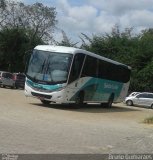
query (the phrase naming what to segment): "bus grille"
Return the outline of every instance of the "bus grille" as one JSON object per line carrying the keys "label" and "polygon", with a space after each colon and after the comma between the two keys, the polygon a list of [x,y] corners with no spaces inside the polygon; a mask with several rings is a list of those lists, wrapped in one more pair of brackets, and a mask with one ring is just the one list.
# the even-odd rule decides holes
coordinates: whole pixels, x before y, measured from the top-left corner
{"label": "bus grille", "polygon": [[38,97],[44,98],[47,99],[51,99],[52,97],[53,96],[41,94],[33,92],[31,92],[32,95]]}

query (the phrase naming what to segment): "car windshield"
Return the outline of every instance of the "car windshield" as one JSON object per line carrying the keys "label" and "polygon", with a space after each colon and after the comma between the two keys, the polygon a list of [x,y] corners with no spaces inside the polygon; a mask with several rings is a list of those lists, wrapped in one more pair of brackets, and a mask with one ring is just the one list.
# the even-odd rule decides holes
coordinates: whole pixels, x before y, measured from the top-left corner
{"label": "car windshield", "polygon": [[129,96],[129,97],[138,95],[140,92],[132,92]]}
{"label": "car windshield", "polygon": [[38,81],[44,83],[62,83],[67,81],[68,73],[72,58],[72,54],[64,53],[59,53],[44,51],[38,50],[34,50],[34,51],[30,59],[29,64],[26,75],[30,78],[35,81]]}
{"label": "car windshield", "polygon": [[3,77],[5,78],[9,78],[12,79],[12,77],[13,77],[11,73],[3,73]]}

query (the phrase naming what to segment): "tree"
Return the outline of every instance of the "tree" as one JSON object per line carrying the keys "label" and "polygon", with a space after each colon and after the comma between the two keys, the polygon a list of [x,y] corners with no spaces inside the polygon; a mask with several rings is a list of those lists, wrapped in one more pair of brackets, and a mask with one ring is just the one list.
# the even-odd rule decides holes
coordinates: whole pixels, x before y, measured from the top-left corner
{"label": "tree", "polygon": [[[119,27],[116,25],[113,29],[112,27],[112,32],[109,34],[95,35],[91,38],[84,34],[82,34],[85,39],[85,41],[82,37],[83,41],[83,45],[80,47],[90,51],[105,57],[124,63],[128,65],[132,65],[131,64],[129,60],[135,54],[135,50],[137,47],[138,41],[138,37],[132,35],[132,28],[124,28],[126,29],[122,32],[120,32]],[[85,42],[88,41],[87,43]]]}
{"label": "tree", "polygon": [[17,2],[10,0],[0,0],[0,54],[1,58],[0,59],[0,68],[6,70],[13,71],[23,71],[24,69],[23,58],[26,50],[33,49],[37,44],[51,43],[54,41],[53,38],[53,33],[57,23],[56,16],[56,12],[55,8],[51,7],[44,6],[44,5],[40,3],[36,3],[32,5],[25,5],[25,4],[21,2]]}
{"label": "tree", "polygon": [[1,29],[6,28],[17,28],[17,27],[25,29],[32,31],[30,35],[30,38],[31,42],[34,38],[35,40],[35,36],[39,36],[43,41],[48,42],[48,41],[52,42],[53,38],[52,32],[53,34],[55,27],[57,23],[56,17],[56,13],[55,8],[51,7],[44,6],[42,3],[36,3],[32,5],[25,5],[24,3],[6,0],[0,0],[1,4],[0,11],[1,12],[0,17],[0,27]]}
{"label": "tree", "polygon": [[56,42],[57,45],[62,46],[72,47],[76,47],[76,46],[78,42],[75,43],[70,41],[72,40],[69,38],[68,37],[64,31],[65,30],[60,31],[62,32],[62,38],[61,42]]}
{"label": "tree", "polygon": [[23,60],[25,52],[26,51],[33,48],[38,44],[43,44],[43,42],[39,37],[35,37],[32,44],[26,30],[17,28],[12,28],[10,29],[4,29],[0,31],[0,57],[1,55],[0,62],[0,67],[1,69],[13,72],[23,72],[25,67],[24,64]]}
{"label": "tree", "polygon": [[85,49],[93,52],[100,55],[120,62],[128,65],[132,67],[131,82],[130,87],[130,91],[153,91],[153,29],[149,29],[142,31],[142,33],[138,35],[133,35],[132,32],[132,28],[126,28],[122,33],[117,25],[112,29],[112,33],[103,35],[95,35],[91,38],[86,35],[82,34],[84,38],[82,38],[83,45],[81,47]]}

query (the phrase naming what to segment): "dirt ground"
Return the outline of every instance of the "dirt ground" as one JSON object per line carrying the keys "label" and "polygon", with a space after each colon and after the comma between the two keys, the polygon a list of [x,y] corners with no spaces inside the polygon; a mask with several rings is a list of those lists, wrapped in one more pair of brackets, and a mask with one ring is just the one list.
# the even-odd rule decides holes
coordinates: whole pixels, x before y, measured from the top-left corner
{"label": "dirt ground", "polygon": [[55,105],[55,104],[44,106],[41,103],[38,99],[30,98],[26,98],[24,95],[23,90],[14,90],[6,88],[0,88],[0,152],[3,153],[153,153],[153,125],[144,124],[143,120],[148,117],[153,116],[153,110],[139,107],[128,107],[122,103],[113,105],[112,109],[104,108],[98,105],[88,105],[78,108],[72,106],[62,105]]}

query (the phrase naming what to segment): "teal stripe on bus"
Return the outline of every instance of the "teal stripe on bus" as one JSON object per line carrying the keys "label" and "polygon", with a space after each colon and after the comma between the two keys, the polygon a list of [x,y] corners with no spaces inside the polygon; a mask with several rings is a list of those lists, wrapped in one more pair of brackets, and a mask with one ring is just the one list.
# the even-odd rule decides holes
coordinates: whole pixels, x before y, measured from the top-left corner
{"label": "teal stripe on bus", "polygon": [[92,78],[88,80],[78,91],[75,95],[74,94],[70,100],[71,101],[75,101],[76,98],[80,91],[84,91],[85,93],[84,101],[108,101],[108,99],[111,93],[114,93],[115,95],[114,100],[118,98],[121,92],[123,85],[123,83],[113,81],[102,79],[94,78]]}
{"label": "teal stripe on bus", "polygon": [[52,91],[57,90],[61,88],[62,88],[62,84],[50,85],[39,84],[31,81],[32,80],[27,79],[26,82],[27,84],[34,88],[47,90]]}

